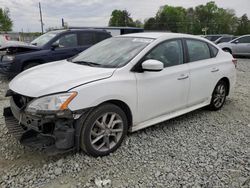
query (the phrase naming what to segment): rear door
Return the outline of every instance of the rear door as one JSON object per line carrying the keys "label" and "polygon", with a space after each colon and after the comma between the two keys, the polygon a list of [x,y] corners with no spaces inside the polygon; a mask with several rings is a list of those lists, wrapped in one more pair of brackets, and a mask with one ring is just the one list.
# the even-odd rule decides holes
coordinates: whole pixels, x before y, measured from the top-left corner
{"label": "rear door", "polygon": [[188,105],[189,107],[197,105],[207,101],[210,100],[211,95],[214,88],[220,76],[220,68],[217,61],[218,61],[215,57],[213,58],[211,54],[213,50],[210,50],[209,44],[203,41],[194,39],[186,39],[187,53],[189,58],[189,62],[188,64],[190,72],[190,90],[188,100]]}

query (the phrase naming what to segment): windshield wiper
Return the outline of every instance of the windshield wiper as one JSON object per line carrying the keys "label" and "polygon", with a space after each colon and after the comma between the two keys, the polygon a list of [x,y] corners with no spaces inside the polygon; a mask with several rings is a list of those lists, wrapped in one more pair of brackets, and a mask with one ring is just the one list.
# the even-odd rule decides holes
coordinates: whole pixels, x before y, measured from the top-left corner
{"label": "windshield wiper", "polygon": [[94,67],[92,66],[102,66],[102,65],[97,63],[85,61],[70,61],[73,63],[82,64],[90,66]]}

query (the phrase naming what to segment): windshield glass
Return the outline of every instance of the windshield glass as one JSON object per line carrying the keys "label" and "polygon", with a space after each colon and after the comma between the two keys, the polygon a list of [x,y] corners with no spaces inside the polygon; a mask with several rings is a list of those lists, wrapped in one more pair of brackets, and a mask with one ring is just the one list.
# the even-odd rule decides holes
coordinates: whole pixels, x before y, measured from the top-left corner
{"label": "windshield glass", "polygon": [[32,45],[41,46],[43,46],[44,45],[57,35],[59,32],[62,32],[60,31],[50,31],[52,32],[48,32],[40,36],[31,42]]}
{"label": "windshield glass", "polygon": [[120,37],[118,38],[111,38],[103,41],[86,50],[71,60],[74,63],[79,63],[87,65],[97,66],[110,68],[114,68],[123,66],[129,62],[131,60],[150,43],[154,40],[153,39],[143,38],[134,38]]}

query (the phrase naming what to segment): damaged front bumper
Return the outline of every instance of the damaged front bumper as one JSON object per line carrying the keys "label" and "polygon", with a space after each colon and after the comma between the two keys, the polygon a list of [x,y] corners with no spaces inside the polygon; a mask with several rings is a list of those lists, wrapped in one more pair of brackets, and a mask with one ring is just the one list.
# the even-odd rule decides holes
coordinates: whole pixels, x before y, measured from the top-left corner
{"label": "damaged front bumper", "polygon": [[[50,155],[54,155],[71,151],[78,149],[78,144],[77,144],[79,136],[76,131],[75,123],[76,119],[70,111],[64,113],[60,113],[59,116],[56,114],[32,115],[25,113],[23,109],[18,107],[15,102],[12,96],[10,102],[10,107],[5,108],[4,111],[5,122],[8,129],[9,133],[16,137],[23,145],[38,149],[43,151]],[[78,113],[78,117],[80,116]]]}

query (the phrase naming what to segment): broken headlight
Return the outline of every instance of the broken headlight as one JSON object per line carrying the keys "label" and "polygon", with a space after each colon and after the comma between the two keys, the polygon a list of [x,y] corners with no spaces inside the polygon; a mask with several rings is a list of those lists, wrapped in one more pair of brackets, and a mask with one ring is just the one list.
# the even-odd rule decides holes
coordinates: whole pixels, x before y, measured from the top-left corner
{"label": "broken headlight", "polygon": [[12,62],[15,58],[15,56],[9,55],[4,55],[2,58],[2,62]]}

